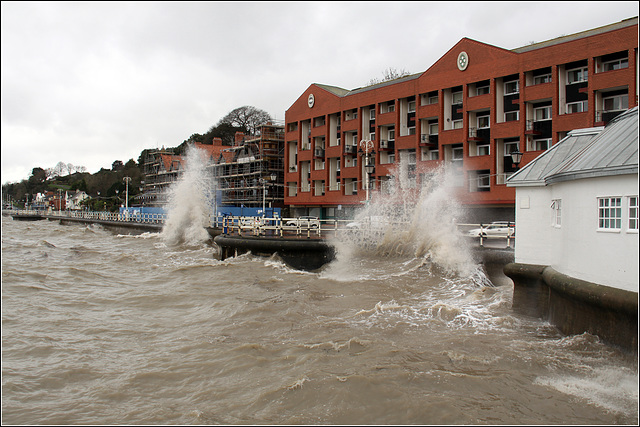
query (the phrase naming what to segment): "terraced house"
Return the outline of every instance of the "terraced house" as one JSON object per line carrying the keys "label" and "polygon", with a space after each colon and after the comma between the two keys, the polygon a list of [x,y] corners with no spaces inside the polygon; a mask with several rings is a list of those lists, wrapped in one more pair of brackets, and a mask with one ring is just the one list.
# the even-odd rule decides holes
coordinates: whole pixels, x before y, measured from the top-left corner
{"label": "terraced house", "polygon": [[417,189],[440,165],[454,172],[454,193],[468,210],[470,220],[514,219],[515,191],[505,185],[510,175],[562,139],[573,129],[602,126],[621,112],[638,105],[638,21],[636,17],[617,23],[510,50],[463,38],[426,71],[376,85],[350,90],[323,84],[311,84],[287,110],[285,118],[285,203],[294,215],[314,215],[324,218],[351,217],[368,195],[392,191],[394,181]]}

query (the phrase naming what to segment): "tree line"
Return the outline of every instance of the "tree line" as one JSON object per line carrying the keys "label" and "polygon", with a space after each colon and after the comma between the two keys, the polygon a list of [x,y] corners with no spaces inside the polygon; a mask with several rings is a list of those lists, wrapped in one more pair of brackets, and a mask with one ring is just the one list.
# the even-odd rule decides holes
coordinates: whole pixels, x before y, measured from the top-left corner
{"label": "tree line", "polygon": [[[101,210],[116,211],[124,201],[126,190],[125,176],[131,178],[128,186],[129,206],[134,204],[135,197],[141,193],[144,179],[144,159],[149,148],[141,152],[137,163],[133,158],[124,163],[120,160],[113,161],[111,169],[102,168],[94,174],[88,173],[84,166],[75,166],[69,163],[59,162],[55,167],[46,169],[39,167],[33,168],[29,177],[21,182],[2,184],[3,204],[10,199],[18,209],[33,201],[36,194],[41,193],[62,191],[84,191],[92,198],[86,202],[88,210]],[[177,155],[184,155],[188,145],[197,142],[204,144],[213,144],[213,138],[221,138],[224,145],[233,145],[236,132],[240,131],[246,134],[257,134],[262,125],[272,120],[271,116],[264,111],[251,106],[242,106],[231,111],[203,134],[195,133],[176,147],[165,149]]]}

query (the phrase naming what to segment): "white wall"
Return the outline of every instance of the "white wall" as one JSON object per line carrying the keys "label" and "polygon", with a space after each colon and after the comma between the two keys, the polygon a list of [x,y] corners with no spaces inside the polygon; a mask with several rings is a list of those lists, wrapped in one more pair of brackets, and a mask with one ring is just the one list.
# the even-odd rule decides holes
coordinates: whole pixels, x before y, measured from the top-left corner
{"label": "white wall", "polygon": [[[519,263],[549,265],[559,272],[576,278],[607,286],[638,292],[638,231],[628,231],[628,201],[625,196],[638,195],[638,175],[622,175],[617,177],[596,178],[575,180],[544,187],[516,187],[516,246],[515,261]],[[622,197],[622,229],[618,232],[608,232],[598,231],[598,220],[597,197],[616,196]],[[553,199],[562,199],[562,226],[558,228],[552,226],[553,211],[550,206]]]}

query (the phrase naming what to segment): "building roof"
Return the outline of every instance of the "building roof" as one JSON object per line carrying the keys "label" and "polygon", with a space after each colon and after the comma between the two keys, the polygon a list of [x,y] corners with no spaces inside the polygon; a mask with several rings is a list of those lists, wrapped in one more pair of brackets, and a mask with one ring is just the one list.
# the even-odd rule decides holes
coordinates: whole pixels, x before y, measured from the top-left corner
{"label": "building roof", "polygon": [[564,139],[528,164],[507,180],[507,187],[527,186],[548,185],[553,183],[579,179],[596,177],[638,173],[638,106],[621,114],[608,123],[606,127],[573,130]]}

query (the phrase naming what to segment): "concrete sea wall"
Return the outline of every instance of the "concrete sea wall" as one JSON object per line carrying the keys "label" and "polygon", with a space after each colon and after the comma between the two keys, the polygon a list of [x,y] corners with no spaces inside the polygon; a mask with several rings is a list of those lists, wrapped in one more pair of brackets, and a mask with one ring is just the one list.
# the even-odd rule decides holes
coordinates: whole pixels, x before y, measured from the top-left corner
{"label": "concrete sea wall", "polygon": [[564,333],[569,335],[587,332],[598,336],[605,342],[619,347],[628,352],[638,354],[638,293],[592,283],[561,274],[549,266],[511,263],[504,266],[504,273],[514,281],[513,309],[520,313],[545,319],[557,327]]}

